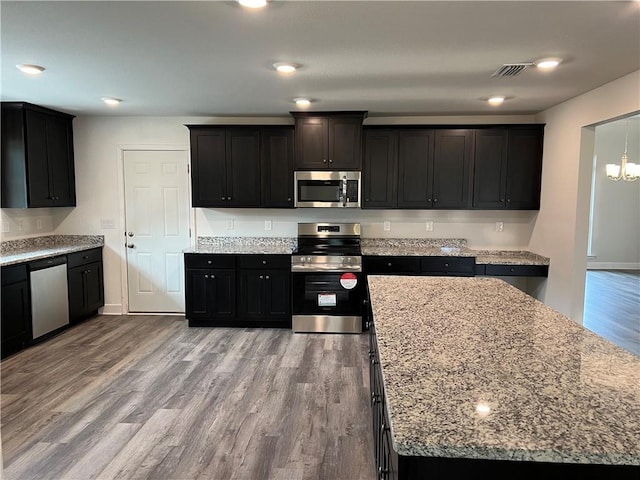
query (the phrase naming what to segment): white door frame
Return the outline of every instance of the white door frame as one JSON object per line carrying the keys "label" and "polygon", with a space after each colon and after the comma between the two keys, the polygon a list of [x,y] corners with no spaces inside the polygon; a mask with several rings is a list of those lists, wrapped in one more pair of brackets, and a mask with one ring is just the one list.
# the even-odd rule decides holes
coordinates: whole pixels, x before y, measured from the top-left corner
{"label": "white door frame", "polygon": [[[120,218],[119,233],[121,240],[118,251],[121,261],[120,271],[121,273],[121,291],[122,313],[126,315],[133,314],[129,310],[128,287],[128,275],[127,254],[125,245],[126,241],[126,211],[125,190],[124,159],[126,151],[177,151],[189,153],[190,149],[189,145],[169,144],[117,144],[118,166],[118,193]],[[194,247],[196,242],[195,224],[195,210],[190,206],[189,220],[190,238],[190,245]],[[191,197],[191,182],[188,181],[187,190],[189,199]],[[191,179],[190,164],[188,161],[189,169],[189,173],[188,178]],[[153,315],[153,313],[146,314],[144,315]]]}

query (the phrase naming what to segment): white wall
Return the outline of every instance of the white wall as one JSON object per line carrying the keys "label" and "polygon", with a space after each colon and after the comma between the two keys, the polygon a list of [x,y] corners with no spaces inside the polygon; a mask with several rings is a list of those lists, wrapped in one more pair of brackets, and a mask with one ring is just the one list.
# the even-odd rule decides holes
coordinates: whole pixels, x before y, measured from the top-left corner
{"label": "white wall", "polygon": [[543,162],[541,208],[535,224],[529,248],[551,258],[549,276],[541,295],[545,303],[578,322],[582,321],[587,253],[591,180],[595,139],[595,125],[640,110],[640,71],[636,71],[617,80],[547,110],[536,117],[540,121],[546,123]]}
{"label": "white wall", "polygon": [[592,229],[588,268],[640,269],[640,181],[629,182],[625,181],[614,182],[607,178],[604,164],[611,163],[621,164],[620,158],[624,150],[625,132],[628,132],[628,154],[629,162],[640,163],[640,116],[600,125],[595,128],[595,147],[592,219]]}

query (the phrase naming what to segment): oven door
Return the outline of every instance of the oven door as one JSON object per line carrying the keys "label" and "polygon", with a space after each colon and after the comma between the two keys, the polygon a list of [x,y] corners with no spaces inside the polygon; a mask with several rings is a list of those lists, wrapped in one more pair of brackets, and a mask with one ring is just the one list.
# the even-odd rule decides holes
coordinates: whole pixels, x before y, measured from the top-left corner
{"label": "oven door", "polygon": [[362,332],[362,314],[364,295],[364,274],[360,272],[292,272],[292,323],[294,331],[339,332]]}

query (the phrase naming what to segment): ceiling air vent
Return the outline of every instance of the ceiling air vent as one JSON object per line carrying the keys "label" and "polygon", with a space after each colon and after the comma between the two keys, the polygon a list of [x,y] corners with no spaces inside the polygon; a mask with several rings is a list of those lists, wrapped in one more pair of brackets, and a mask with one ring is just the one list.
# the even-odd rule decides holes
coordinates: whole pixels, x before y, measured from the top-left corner
{"label": "ceiling air vent", "polygon": [[524,63],[516,63],[504,64],[495,71],[491,76],[494,77],[511,77],[519,75],[523,71],[530,66],[534,64],[530,62]]}

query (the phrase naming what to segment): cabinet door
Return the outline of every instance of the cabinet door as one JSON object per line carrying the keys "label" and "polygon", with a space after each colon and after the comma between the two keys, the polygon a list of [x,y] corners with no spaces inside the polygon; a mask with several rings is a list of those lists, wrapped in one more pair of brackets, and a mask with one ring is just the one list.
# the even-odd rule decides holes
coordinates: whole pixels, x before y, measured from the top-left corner
{"label": "cabinet door", "polygon": [[398,152],[399,175],[398,182],[398,194],[397,207],[402,208],[427,208],[432,206],[433,151],[433,138],[434,134],[432,130],[411,130],[400,132],[398,138],[399,145]]}
{"label": "cabinet door", "polygon": [[242,320],[249,319],[253,320],[264,318],[264,299],[265,273],[260,270],[239,270],[239,277],[238,306],[238,315]]}
{"label": "cabinet door", "polygon": [[86,264],[84,276],[85,304],[86,313],[92,313],[94,312],[104,305],[103,269],[103,266],[101,262],[95,262],[87,265]]}
{"label": "cabinet door", "polygon": [[503,128],[496,129],[483,129],[475,131],[475,157],[473,203],[473,207],[490,209],[504,207],[506,203],[505,189],[506,185],[507,159],[507,130]]}
{"label": "cabinet door", "polygon": [[324,118],[307,117],[296,118],[295,129],[295,157],[294,164],[296,170],[319,170],[328,168],[328,119]]}
{"label": "cabinet door", "polygon": [[54,116],[48,116],[46,125],[47,151],[51,189],[50,193],[53,198],[55,206],[76,206],[72,127],[71,129],[71,120]]}
{"label": "cabinet door", "polygon": [[506,192],[506,208],[511,209],[539,209],[540,205],[541,174],[542,160],[543,132],[541,127],[534,127],[530,128],[514,128],[509,131],[508,144],[508,158]]}
{"label": "cabinet door", "polygon": [[212,306],[211,310],[212,318],[223,319],[232,319],[236,317],[236,279],[234,270],[211,270],[209,273],[209,281],[211,286],[210,291]]}
{"label": "cabinet door", "polygon": [[288,321],[290,315],[291,309],[290,274],[289,270],[268,270],[265,272],[264,291],[264,299],[265,303],[264,308],[266,318],[285,319]]}
{"label": "cabinet door", "polygon": [[365,132],[363,176],[363,208],[394,208],[396,204],[396,189],[397,177],[396,173],[397,161],[397,134],[390,130],[370,130]]}
{"label": "cabinet door", "polygon": [[218,207],[227,205],[226,179],[225,130],[220,128],[210,129],[193,129],[190,134],[191,140],[191,169],[192,191],[192,207]]}
{"label": "cabinet door", "polygon": [[26,148],[28,184],[28,197],[27,202],[29,207],[47,207],[55,205],[52,192],[52,184],[50,183],[49,166],[47,155],[47,115],[43,113],[30,110],[25,110],[26,132]]}
{"label": "cabinet door", "polygon": [[212,318],[211,302],[210,297],[210,274],[209,270],[199,269],[187,269],[185,272],[185,279],[186,283],[185,290],[185,310],[187,319],[205,319]]}
{"label": "cabinet door", "polygon": [[463,208],[471,206],[471,160],[473,136],[470,130],[457,129],[453,130],[437,130],[435,134],[435,148],[433,166],[433,207],[440,208]]}
{"label": "cabinet door", "polygon": [[1,330],[0,334],[1,338],[1,354],[3,358],[24,348],[31,337],[30,330],[31,319],[30,316],[30,293],[28,281],[19,282],[2,286],[1,297]]}
{"label": "cabinet door", "polygon": [[227,195],[227,206],[240,207],[259,207],[261,198],[260,189],[260,130],[229,129],[226,135]]}
{"label": "cabinet door", "polygon": [[362,118],[340,117],[329,118],[328,129],[329,150],[328,169],[345,170],[361,170],[361,164],[362,126]]}
{"label": "cabinet door", "polygon": [[68,284],[69,318],[70,322],[73,323],[81,319],[84,315],[86,310],[85,289],[84,279],[85,275],[85,265],[72,268],[68,268],[67,273]]}
{"label": "cabinet door", "polygon": [[262,131],[261,147],[262,159],[262,206],[270,208],[293,208],[293,190],[294,186],[293,163],[293,152],[294,145],[292,128],[280,128],[276,129],[266,129]]}

